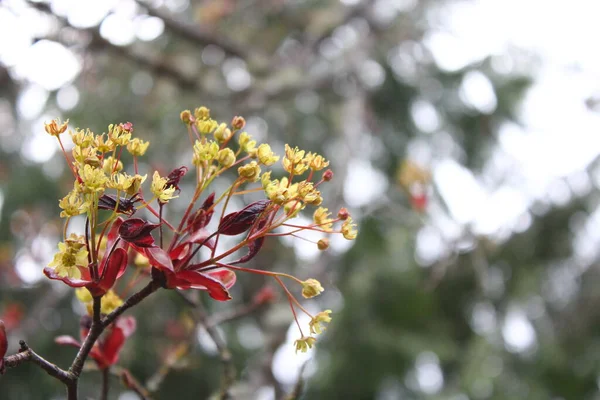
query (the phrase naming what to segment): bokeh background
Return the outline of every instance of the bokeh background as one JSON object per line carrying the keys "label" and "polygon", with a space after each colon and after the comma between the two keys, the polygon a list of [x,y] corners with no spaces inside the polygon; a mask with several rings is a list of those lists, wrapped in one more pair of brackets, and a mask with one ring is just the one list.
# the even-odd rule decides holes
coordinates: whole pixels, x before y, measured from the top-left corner
{"label": "bokeh background", "polygon": [[[57,201],[71,189],[66,167],[55,140],[44,132],[43,122],[59,116],[100,133],[111,123],[132,121],[137,136],[152,142],[146,166],[165,171],[189,163],[190,149],[179,111],[206,104],[220,121],[243,114],[248,122],[246,130],[281,153],[284,142],[321,153],[329,159],[336,176],[324,194],[331,210],[347,205],[360,226],[357,241],[334,240],[325,254],[306,241],[271,241],[253,262],[253,266],[321,279],[327,292],[307,305],[311,310],[333,309],[334,320],[313,352],[294,355],[290,308],[283,299],[246,316],[217,326],[233,355],[238,378],[234,387],[235,399],[280,399],[302,385],[302,399],[600,399],[600,304],[598,252],[600,241],[600,133],[600,59],[597,50],[599,4],[593,1],[491,0],[239,0],[57,0],[46,2],[3,0],[0,6],[0,316],[8,325],[12,352],[22,337],[39,353],[66,368],[75,351],[53,344],[55,335],[77,335],[79,317],[84,311],[68,286],[46,281],[41,272],[52,256],[61,231]],[[173,293],[160,292],[132,311],[138,320],[138,331],[127,343],[119,363],[162,399],[206,399],[219,389],[221,364],[214,342],[190,315],[189,306]],[[25,364],[0,378],[1,399],[58,399],[65,395],[61,386],[36,367]],[[213,316],[245,306],[266,282],[259,276],[241,276],[230,303],[217,304],[202,294],[201,300]],[[82,378],[82,394],[96,398],[100,377],[93,369]],[[139,398],[113,378],[110,398],[127,400]]]}

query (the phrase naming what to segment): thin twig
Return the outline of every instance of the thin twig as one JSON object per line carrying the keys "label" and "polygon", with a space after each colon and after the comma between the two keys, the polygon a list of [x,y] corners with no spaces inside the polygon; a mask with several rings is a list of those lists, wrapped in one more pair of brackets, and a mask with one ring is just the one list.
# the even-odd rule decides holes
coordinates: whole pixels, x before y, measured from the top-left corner
{"label": "thin twig", "polygon": [[109,379],[110,367],[101,370],[102,378],[102,384],[101,395],[100,399],[102,400],[106,400],[108,399],[109,389]]}
{"label": "thin twig", "polygon": [[207,332],[214,342],[217,348],[223,367],[221,389],[218,398],[222,400],[231,399],[230,388],[234,384],[236,372],[233,363],[232,355],[225,342],[214,325],[208,324],[208,317],[203,305],[199,304],[194,313],[201,325],[203,325]]}

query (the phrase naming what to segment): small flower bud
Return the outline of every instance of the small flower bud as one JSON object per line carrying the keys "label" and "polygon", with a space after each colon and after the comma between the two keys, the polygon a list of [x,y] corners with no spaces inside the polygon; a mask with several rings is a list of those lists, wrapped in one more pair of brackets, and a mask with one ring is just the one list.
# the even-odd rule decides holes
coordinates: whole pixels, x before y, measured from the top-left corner
{"label": "small flower bud", "polygon": [[348,219],[350,215],[348,210],[345,208],[341,208],[338,213],[338,218],[340,218],[342,220],[346,220]]}
{"label": "small flower bud", "polygon": [[326,181],[331,181],[333,179],[333,175],[334,175],[332,170],[328,169],[323,174],[323,180]]}
{"label": "small flower bud", "polygon": [[193,118],[191,113],[190,110],[185,110],[180,113],[180,118],[182,122],[188,125],[190,125],[192,122],[193,124]]}
{"label": "small flower bud", "polygon": [[317,281],[317,280],[312,278],[302,282],[302,293],[303,297],[308,298],[312,298],[317,296],[324,291],[324,290],[319,281]]}
{"label": "small flower bud", "polygon": [[69,120],[66,120],[64,123],[60,124],[60,120],[58,119],[54,119],[56,120],[53,120],[49,123],[44,123],[45,127],[45,131],[49,134],[53,136],[57,136],[66,131]]}
{"label": "small flower bud", "polygon": [[317,243],[318,249],[322,251],[328,249],[329,245],[329,240],[326,238],[321,238]]}
{"label": "small flower bud", "polygon": [[240,116],[235,116],[232,120],[231,126],[236,130],[240,130],[241,129],[245,126],[246,122],[244,118]]}

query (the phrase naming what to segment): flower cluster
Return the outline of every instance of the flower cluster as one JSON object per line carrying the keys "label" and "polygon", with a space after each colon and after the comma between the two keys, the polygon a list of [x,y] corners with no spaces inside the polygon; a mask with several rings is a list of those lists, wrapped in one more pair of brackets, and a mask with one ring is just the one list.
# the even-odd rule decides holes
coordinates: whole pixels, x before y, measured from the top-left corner
{"label": "flower cluster", "polygon": [[[67,124],[54,121],[46,125],[46,131],[57,138],[74,176],[73,188],[59,203],[62,218],[66,219],[63,239],[53,260],[44,270],[46,276],[78,288],[77,297],[87,305],[91,315],[93,299],[101,300],[101,314],[110,314],[124,303],[112,290],[130,264],[138,265],[128,288],[145,277],[158,281],[163,288],[205,290],[214,299],[222,301],[231,299],[229,289],[236,283],[236,271],[271,276],[284,289],[297,323],[296,308],[310,315],[309,334],[305,336],[299,324],[301,338],[296,341],[296,350],[305,351],[315,344],[315,337],[331,319],[329,309],[314,315],[307,312],[281,278],[293,280],[305,298],[315,297],[324,290],[316,279],[301,280],[288,274],[244,267],[261,249],[265,239],[271,236],[298,235],[307,230],[321,232],[324,236],[314,244],[323,251],[330,245],[326,235],[339,234],[349,240],[356,239],[356,226],[347,210],[342,208],[335,217],[324,207],[320,186],[333,178],[333,171],[326,169],[330,163],[320,155],[286,145],[283,157],[276,155],[267,143],[258,143],[244,130],[245,120],[237,116],[228,124],[214,120],[206,106],[191,110],[181,112],[181,120],[187,127],[192,153],[191,167],[195,173],[195,189],[181,219],[175,224],[163,218],[163,208],[180,194],[179,183],[188,172],[188,167],[182,166],[165,175],[154,170],[147,197],[143,188],[148,175],[138,173],[138,160],[147,150],[149,143],[133,137],[133,125],[129,123],[110,125],[107,132],[99,135],[87,130],[69,131],[73,147],[70,155],[66,152],[60,137],[67,129]],[[264,198],[235,211],[230,210],[231,198],[252,192],[264,194]],[[234,179],[224,191],[217,193],[212,190],[212,183],[227,171],[234,173]],[[86,230],[80,234],[67,235],[70,218],[85,215]],[[307,225],[295,224],[292,220],[308,207],[314,207],[312,223]],[[221,236],[241,237],[237,243],[224,250],[217,246]],[[275,179],[269,168],[280,160],[286,175]],[[133,156],[133,170],[126,170],[121,157],[125,150]],[[209,225],[216,213],[219,223]],[[236,259],[230,259],[237,253],[244,254]]]}

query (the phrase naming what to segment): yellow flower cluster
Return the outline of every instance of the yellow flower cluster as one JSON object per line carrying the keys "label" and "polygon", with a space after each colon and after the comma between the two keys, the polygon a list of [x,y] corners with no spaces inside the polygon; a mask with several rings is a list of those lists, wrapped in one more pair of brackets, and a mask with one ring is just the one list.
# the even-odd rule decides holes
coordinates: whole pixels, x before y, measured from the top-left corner
{"label": "yellow flower cluster", "polygon": [[[102,300],[100,312],[103,314],[109,314],[117,308],[123,304],[123,300],[111,289],[102,297]],[[87,288],[83,287],[75,290],[76,297],[85,305],[89,314],[92,315],[93,313],[93,299],[92,295]]]}
{"label": "yellow flower cluster", "polygon": [[47,265],[54,268],[55,272],[58,276],[79,279],[81,278],[81,272],[79,267],[87,267],[88,263],[88,253],[85,242],[85,238],[72,233],[65,241],[58,244],[59,251],[55,254],[53,260]]}

